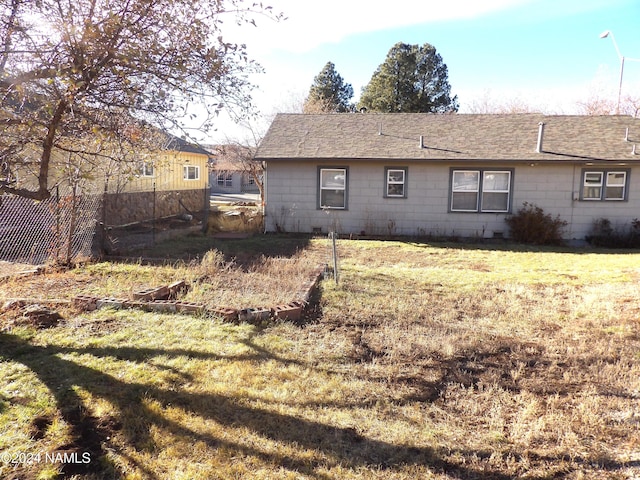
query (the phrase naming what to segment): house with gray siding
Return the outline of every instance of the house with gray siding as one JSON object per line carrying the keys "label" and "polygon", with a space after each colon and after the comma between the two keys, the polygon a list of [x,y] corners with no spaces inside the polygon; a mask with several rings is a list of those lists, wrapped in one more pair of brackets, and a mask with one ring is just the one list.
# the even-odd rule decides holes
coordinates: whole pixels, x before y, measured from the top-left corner
{"label": "house with gray siding", "polygon": [[260,193],[260,188],[258,184],[261,180],[262,176],[262,169],[261,164],[253,161],[253,153],[252,149],[238,145],[231,144],[229,145],[222,145],[208,146],[212,154],[210,160],[209,185],[210,183],[212,193],[226,193],[230,194],[245,193]]}
{"label": "house with gray siding", "polygon": [[606,218],[615,226],[627,226],[640,215],[640,119],[624,116],[548,116],[536,114],[478,115],[472,114],[403,114],[348,113],[344,114],[278,114],[256,152],[256,159],[265,164],[265,230],[274,231],[382,235],[428,235],[485,238],[509,237],[505,218],[519,210],[525,202],[538,206],[547,213],[567,221],[563,236],[568,240],[582,240],[591,230],[595,220]]}

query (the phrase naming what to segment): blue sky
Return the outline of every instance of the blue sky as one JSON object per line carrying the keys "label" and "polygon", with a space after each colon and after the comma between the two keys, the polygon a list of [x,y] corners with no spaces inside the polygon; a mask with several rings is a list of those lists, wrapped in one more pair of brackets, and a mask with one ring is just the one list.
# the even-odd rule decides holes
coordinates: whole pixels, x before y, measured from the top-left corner
{"label": "blue sky", "polygon": [[[594,95],[617,99],[620,61],[611,37],[602,39],[598,36],[605,30],[612,30],[621,54],[628,58],[640,59],[640,0],[396,0],[386,3],[384,8],[369,0],[268,0],[264,2],[289,17],[280,23],[258,17],[257,28],[245,26],[229,34],[230,38],[247,44],[250,56],[264,67],[265,73],[251,79],[259,86],[254,95],[256,105],[267,118],[277,111],[289,111],[305,97],[314,78],[328,61],[332,61],[345,81],[353,85],[356,99],[392,46],[399,41],[412,44],[432,43],[448,68],[452,93],[458,96],[461,112],[469,111],[474,105],[487,100],[495,104],[517,101],[548,113],[577,113],[577,103]],[[625,61],[622,94],[640,97],[640,62]],[[238,138],[247,134],[222,118],[217,132],[211,136],[210,141],[222,141],[225,137]]]}

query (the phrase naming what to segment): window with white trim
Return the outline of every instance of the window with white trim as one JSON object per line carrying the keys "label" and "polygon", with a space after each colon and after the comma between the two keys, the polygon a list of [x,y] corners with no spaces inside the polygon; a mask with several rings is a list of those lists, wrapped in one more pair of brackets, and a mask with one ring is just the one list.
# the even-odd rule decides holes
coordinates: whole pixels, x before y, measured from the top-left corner
{"label": "window with white trim", "polygon": [[153,162],[145,161],[143,161],[141,166],[140,171],[141,176],[146,177],[154,177],[155,173],[154,170],[154,166]]}
{"label": "window with white trim", "polygon": [[229,187],[233,186],[233,175],[230,173],[221,172],[223,173],[218,173],[217,178],[217,182],[218,186],[224,186]]}
{"label": "window with white trim", "polygon": [[318,207],[321,209],[347,209],[348,170],[345,166],[339,168],[319,168],[319,178]]}
{"label": "window with white trim", "polygon": [[483,171],[482,191],[481,202],[481,211],[486,212],[509,212],[510,197],[511,171]]}
{"label": "window with white trim", "polygon": [[397,168],[385,167],[385,197],[390,198],[406,198],[407,196],[406,186],[407,174],[407,167]]}
{"label": "window with white trim", "polygon": [[582,173],[582,184],[581,199],[587,201],[623,201],[627,199],[629,170],[605,170],[585,169]]}
{"label": "window with white trim", "polygon": [[200,176],[200,167],[198,166],[192,166],[186,165],[184,166],[183,167],[183,179],[186,180],[199,180]]}
{"label": "window with white trim", "polygon": [[512,174],[512,170],[490,170],[486,169],[468,170],[451,170],[451,194],[450,211],[455,212],[475,212],[498,213],[509,213],[511,206]]}

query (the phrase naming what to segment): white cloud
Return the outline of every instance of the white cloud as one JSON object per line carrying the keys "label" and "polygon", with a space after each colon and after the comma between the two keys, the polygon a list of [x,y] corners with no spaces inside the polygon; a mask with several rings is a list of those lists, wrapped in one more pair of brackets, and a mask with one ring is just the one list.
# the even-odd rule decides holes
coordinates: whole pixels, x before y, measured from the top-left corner
{"label": "white cloud", "polygon": [[[384,4],[384,8],[369,0],[263,0],[266,5],[271,5],[274,12],[282,12],[289,18],[278,23],[261,16],[256,17],[257,27],[244,26],[232,32],[236,39],[228,36],[231,24],[225,23],[223,30],[226,39],[247,44],[249,56],[265,66],[266,73],[251,79],[258,88],[254,93],[254,103],[266,117],[274,111],[296,110],[290,106],[304,98],[314,77],[327,60],[337,61],[338,55],[326,55],[336,51],[358,56],[358,62],[338,64],[339,70],[354,87],[357,99],[360,90],[384,56],[384,52],[377,52],[376,58],[367,58],[368,52],[360,46],[357,52],[343,51],[355,35],[405,27],[451,21],[453,33],[448,42],[467,45],[455,57],[459,65],[467,61],[470,55],[479,55],[471,38],[454,20],[474,19],[473,24],[483,24],[491,14],[507,13],[501,17],[526,26],[539,25],[541,30],[548,19],[566,19],[568,27],[576,24],[570,20],[580,13],[595,12],[611,9],[616,5],[637,7],[636,0],[511,0],[398,0]],[[504,103],[522,103],[549,113],[575,113],[577,102],[587,100],[595,89],[602,95],[613,98],[616,94],[618,68],[613,48],[601,41],[613,61],[600,89],[590,84],[592,75],[584,71],[582,76],[565,77],[550,70],[543,76],[536,70],[534,83],[526,77],[527,68],[512,68],[503,72],[504,81],[496,82],[483,77],[492,72],[491,67],[471,73],[460,67],[459,79],[453,81],[454,63],[449,64],[454,94],[459,96],[462,111],[468,111],[474,102],[486,100]],[[220,118],[219,132],[211,137],[242,137],[244,132],[229,120]],[[623,95],[638,90],[637,77],[633,70],[639,64],[625,66]],[[504,58],[509,58],[509,45],[505,44]],[[595,42],[601,29],[592,34]],[[511,64],[504,62],[498,69]],[[602,29],[615,27],[604,25]],[[628,53],[634,58],[640,55]],[[627,47],[624,52],[633,51]]]}
{"label": "white cloud", "polygon": [[288,19],[276,22],[263,18],[257,18],[258,27],[254,29],[243,28],[233,34],[242,35],[242,43],[247,43],[253,52],[261,53],[276,49],[299,53],[305,52],[325,43],[337,43],[350,35],[361,33],[454,19],[472,18],[489,13],[529,3],[533,0],[449,0],[444,2],[429,0],[397,0],[383,4],[377,4],[367,0],[326,0],[320,1],[282,0],[273,0],[265,2],[273,7],[273,12],[282,12]]}
{"label": "white cloud", "polygon": [[248,44],[254,55],[279,50],[298,53],[306,52],[326,43],[338,43],[350,35],[445,21],[480,18],[485,15],[526,6],[530,6],[526,14],[535,17],[571,17],[580,13],[632,2],[636,0],[539,0],[397,0],[380,4],[367,0],[264,0],[264,4],[272,7],[274,13],[283,13],[286,19],[278,22],[260,16],[256,18],[258,28],[249,28],[245,25],[238,29],[229,24],[224,27],[225,35],[230,35],[231,40]]}

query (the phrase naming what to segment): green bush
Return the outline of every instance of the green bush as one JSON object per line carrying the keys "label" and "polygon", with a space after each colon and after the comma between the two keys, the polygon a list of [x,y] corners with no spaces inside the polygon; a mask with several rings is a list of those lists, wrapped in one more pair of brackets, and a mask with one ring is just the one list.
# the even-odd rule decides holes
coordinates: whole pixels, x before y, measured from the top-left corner
{"label": "green bush", "polygon": [[562,233],[563,229],[567,224],[566,221],[560,219],[559,215],[554,218],[549,214],[545,214],[542,208],[524,201],[522,208],[517,213],[507,217],[505,221],[509,227],[511,238],[517,242],[540,245],[563,245]]}

